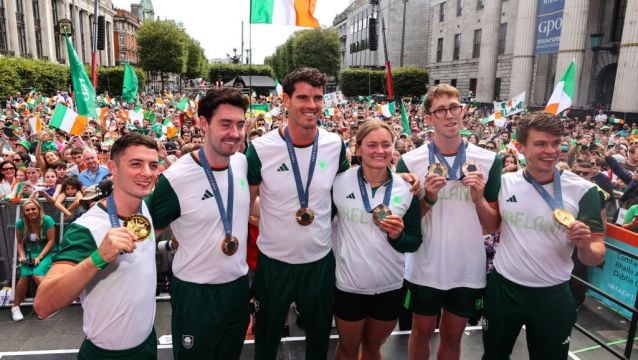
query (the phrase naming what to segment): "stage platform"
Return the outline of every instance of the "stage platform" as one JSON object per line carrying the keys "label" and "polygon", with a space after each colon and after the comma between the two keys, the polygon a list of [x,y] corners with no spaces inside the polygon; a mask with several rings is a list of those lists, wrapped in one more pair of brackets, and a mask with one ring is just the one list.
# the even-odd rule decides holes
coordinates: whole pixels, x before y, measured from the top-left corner
{"label": "stage platform", "polygon": [[[26,319],[16,323],[11,321],[9,308],[0,309],[0,359],[23,360],[29,359],[40,360],[60,360],[75,359],[79,346],[83,339],[81,326],[82,310],[80,306],[72,306],[60,312],[50,319],[40,320],[31,312],[31,308],[26,306],[22,308]],[[623,352],[629,321],[606,308],[595,300],[588,298],[578,314],[578,323],[602,338]],[[571,337],[570,358],[588,360],[613,359],[613,357],[575,329]],[[303,336],[303,330],[295,325],[294,312],[290,312],[291,336],[283,339],[279,350],[278,359],[304,359],[305,342]],[[480,359],[482,353],[481,326],[468,326],[463,337],[462,359]],[[409,332],[395,331],[383,348],[384,359],[395,360],[407,360],[407,345]],[[158,302],[155,328],[158,336],[170,335],[170,304],[165,301]],[[522,330],[511,358],[511,360],[528,359],[525,340],[525,329]],[[162,360],[173,359],[171,345],[159,345],[158,358]],[[253,340],[247,340],[240,359],[253,359],[254,345]],[[336,330],[334,328],[330,343],[330,357],[332,360],[337,341]],[[438,334],[433,338],[433,348],[438,345]],[[634,346],[633,357],[638,359],[638,347]],[[437,358],[432,354],[431,359]]]}

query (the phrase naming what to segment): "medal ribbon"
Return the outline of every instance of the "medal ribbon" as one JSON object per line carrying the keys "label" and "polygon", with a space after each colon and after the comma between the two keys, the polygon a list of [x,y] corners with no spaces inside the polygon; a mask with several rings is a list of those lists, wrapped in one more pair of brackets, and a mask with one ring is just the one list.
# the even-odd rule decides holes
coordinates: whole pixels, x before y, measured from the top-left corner
{"label": "medal ribbon", "polygon": [[[358,182],[360,191],[365,209],[367,213],[372,213],[372,209],[370,203],[366,187],[362,170],[362,167],[359,167],[357,174]],[[383,205],[387,207],[389,206],[392,189],[392,176],[390,176],[390,181],[386,182],[386,186],[383,201]]]}
{"label": "medal ribbon", "polygon": [[561,209],[564,207],[562,196],[559,170],[556,168],[554,168],[553,175],[553,181],[554,197],[552,198],[550,194],[543,187],[527,170],[523,173],[536,190],[550,207],[552,210]]}
{"label": "medal ribbon", "polygon": [[465,162],[466,158],[466,153],[465,144],[462,139],[458,150],[452,168],[449,164],[444,156],[440,152],[436,146],[433,141],[428,145],[429,151],[429,156],[430,166],[435,162],[435,157],[443,164],[448,168],[448,178],[451,180],[460,180],[461,177],[457,175],[459,172],[461,165]]}
{"label": "medal ribbon", "polygon": [[[107,197],[106,203],[107,205],[107,210],[110,222],[112,227],[114,228],[121,227],[120,222],[117,213],[117,209],[115,203],[113,194],[112,194]],[[142,214],[142,204],[141,204],[139,209],[138,210],[137,214]]]}
{"label": "medal ribbon", "polygon": [[304,189],[301,178],[298,161],[295,152],[294,147],[287,126],[284,131],[284,136],[295,180],[299,200],[301,208],[307,208],[309,200],[309,190],[312,179],[317,158],[318,148],[318,143],[319,131],[317,131],[313,142],[306,188]]}
{"label": "medal ribbon", "polygon": [[228,189],[227,206],[225,210],[219,188],[211,170],[203,148],[202,146],[199,151],[199,157],[201,165],[207,177],[214,195],[214,196],[223,225],[225,234],[227,236],[232,236],[232,219],[233,209],[234,189],[232,169],[229,162],[227,170],[228,176]]}

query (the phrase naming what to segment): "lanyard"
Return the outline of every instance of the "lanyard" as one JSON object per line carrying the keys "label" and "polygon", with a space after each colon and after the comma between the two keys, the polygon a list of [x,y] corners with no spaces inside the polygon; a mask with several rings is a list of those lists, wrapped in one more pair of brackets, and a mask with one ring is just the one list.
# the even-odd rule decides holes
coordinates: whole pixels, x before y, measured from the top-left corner
{"label": "lanyard", "polygon": [[[357,171],[357,175],[359,187],[365,209],[367,213],[371,213],[372,211],[365,183],[363,174],[361,166]],[[387,184],[385,190],[383,201],[383,205],[387,207],[389,206],[390,199],[392,190],[392,176],[390,176],[390,180],[385,184]]]}
{"label": "lanyard", "polygon": [[541,196],[550,207],[552,210],[561,209],[564,207],[561,190],[560,175],[558,168],[554,168],[553,175],[553,179],[554,197],[552,198],[551,196],[535,178],[526,170],[524,174],[535,189]]}
{"label": "lanyard", "polygon": [[233,205],[234,189],[232,169],[229,161],[228,168],[228,186],[227,207],[225,210],[220,191],[209,165],[207,158],[206,158],[203,146],[199,151],[199,157],[201,165],[206,175],[212,189],[221,219],[223,224],[225,235],[230,236],[232,235],[232,223]]}
{"label": "lanyard", "polygon": [[301,178],[298,161],[295,152],[294,147],[287,126],[284,131],[284,136],[295,180],[299,200],[301,208],[307,208],[309,200],[309,190],[312,179],[317,158],[319,130],[317,131],[313,142],[306,188],[304,189]]}
{"label": "lanyard", "polygon": [[435,157],[449,169],[448,175],[449,179],[454,180],[458,180],[461,178],[457,175],[461,166],[466,160],[466,153],[465,144],[462,139],[459,148],[457,152],[453,166],[451,167],[445,158],[440,152],[436,146],[433,141],[428,145],[429,149],[429,161],[431,166],[435,161]]}
{"label": "lanyard", "polygon": [[[110,222],[112,227],[114,228],[121,227],[120,222],[117,213],[117,209],[115,203],[113,194],[112,194],[107,197],[106,203],[107,205],[107,210]],[[140,214],[142,213],[142,203],[139,208],[137,213]]]}

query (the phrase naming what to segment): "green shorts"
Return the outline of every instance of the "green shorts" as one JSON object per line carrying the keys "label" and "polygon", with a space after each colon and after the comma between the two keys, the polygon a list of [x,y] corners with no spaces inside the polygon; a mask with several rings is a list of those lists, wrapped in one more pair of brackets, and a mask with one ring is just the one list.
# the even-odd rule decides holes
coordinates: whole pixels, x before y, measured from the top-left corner
{"label": "green shorts", "polygon": [[92,360],[96,359],[111,360],[157,360],[157,337],[154,329],[153,329],[147,339],[142,343],[134,348],[122,350],[106,350],[98,347],[86,338],[81,345],[77,359],[80,360]]}
{"label": "green shorts", "polygon": [[[20,278],[31,276],[35,276],[44,277],[47,273],[51,267],[53,262],[53,255],[50,251],[40,262],[37,266],[34,267],[23,264],[20,265]],[[38,255],[39,257],[39,252],[32,252],[31,255],[34,260]]]}
{"label": "green shorts", "polygon": [[523,286],[510,281],[494,270],[489,277],[485,296],[484,327],[483,331],[484,351],[483,360],[502,360],[509,359],[514,345],[523,325],[525,325],[525,330],[530,360],[563,360],[568,358],[571,331],[576,320],[576,314],[575,305],[567,282],[553,286],[535,288]]}
{"label": "green shorts", "polygon": [[246,275],[230,282],[221,284],[199,284],[183,281],[174,276],[171,291],[173,355],[175,359],[238,359],[241,353],[249,321],[250,309],[248,279]]}
{"label": "green shorts", "polygon": [[468,318],[480,316],[482,310],[484,289],[477,289],[464,287],[454,288],[447,290],[443,290],[415,284],[405,280],[407,289],[404,304],[405,308],[417,314],[427,316],[436,316],[444,309],[453,314],[463,317]]}

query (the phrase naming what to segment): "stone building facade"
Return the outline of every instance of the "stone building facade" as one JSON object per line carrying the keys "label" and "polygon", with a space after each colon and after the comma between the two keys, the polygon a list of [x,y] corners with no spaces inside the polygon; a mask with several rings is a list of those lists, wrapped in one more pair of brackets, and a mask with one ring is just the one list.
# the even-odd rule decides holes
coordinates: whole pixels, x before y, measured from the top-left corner
{"label": "stone building facade", "polygon": [[[385,17],[389,57],[394,67],[400,64],[401,45],[403,40],[403,65],[425,66],[430,74],[430,83],[452,83],[460,89],[463,98],[471,97],[488,104],[497,99],[506,99],[526,91],[526,102],[533,106],[544,106],[555,85],[572,59],[576,60],[576,89],[573,104],[574,108],[593,108],[602,107],[617,112],[638,113],[638,39],[638,0],[565,0],[559,48],[555,54],[534,55],[538,2],[557,2],[552,0],[379,0],[378,16]],[[352,44],[367,39],[367,31],[361,31],[360,20],[371,14],[369,1],[355,0],[343,13],[337,16],[334,26],[341,34],[342,68],[359,65],[383,66],[383,40],[379,36],[379,50],[373,53],[368,50],[352,51]],[[403,9],[404,3],[406,7],[405,34],[403,34]]]}
{"label": "stone building facade", "polygon": [[114,41],[115,61],[117,65],[128,63],[135,66],[138,62],[137,45],[137,39],[136,35],[141,23],[139,19],[130,12],[122,9],[116,9],[114,18]]}
{"label": "stone building facade", "polygon": [[[66,46],[63,35],[59,34],[55,27],[60,19],[68,19],[72,21],[75,32],[72,41],[78,55],[83,63],[90,63],[93,37],[94,1],[86,0],[0,0],[0,55],[45,59],[62,63],[68,63]],[[106,29],[105,50],[98,52],[98,65],[115,65],[113,46],[113,17],[115,13],[110,0],[104,0],[99,3],[99,15],[105,15]]]}

